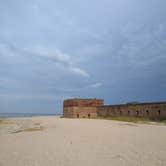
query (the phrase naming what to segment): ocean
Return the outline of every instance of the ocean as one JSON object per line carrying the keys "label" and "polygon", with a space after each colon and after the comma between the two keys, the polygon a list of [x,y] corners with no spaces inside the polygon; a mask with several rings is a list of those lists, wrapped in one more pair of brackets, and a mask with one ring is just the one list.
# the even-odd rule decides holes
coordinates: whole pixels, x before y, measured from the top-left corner
{"label": "ocean", "polygon": [[17,117],[26,117],[41,116],[59,116],[63,114],[48,114],[34,113],[0,113],[0,118],[9,118],[10,116],[10,118],[14,117],[12,118]]}

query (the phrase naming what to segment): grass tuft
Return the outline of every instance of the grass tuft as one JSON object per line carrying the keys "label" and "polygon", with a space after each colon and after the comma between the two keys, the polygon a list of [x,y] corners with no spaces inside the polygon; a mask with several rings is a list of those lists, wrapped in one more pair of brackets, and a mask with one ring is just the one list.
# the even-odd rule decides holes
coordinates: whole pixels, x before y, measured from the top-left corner
{"label": "grass tuft", "polygon": [[166,119],[162,120],[155,120],[147,118],[141,117],[129,117],[121,116],[119,117],[99,117],[99,119],[113,120],[122,121],[129,122],[138,123],[142,122],[142,123],[157,122],[166,124]]}
{"label": "grass tuft", "polygon": [[124,121],[137,123],[138,122],[150,122],[151,120],[147,118],[137,117],[112,117],[109,119],[114,120]]}
{"label": "grass tuft", "polygon": [[0,119],[0,124],[3,124],[4,122],[4,120],[2,119]]}

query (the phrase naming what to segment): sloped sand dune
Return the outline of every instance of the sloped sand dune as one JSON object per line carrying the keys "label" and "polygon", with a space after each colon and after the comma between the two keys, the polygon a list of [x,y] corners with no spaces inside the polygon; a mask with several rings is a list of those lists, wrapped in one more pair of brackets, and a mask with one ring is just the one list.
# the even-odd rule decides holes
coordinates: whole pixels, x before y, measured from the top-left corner
{"label": "sloped sand dune", "polygon": [[35,117],[31,118],[17,118],[4,120],[0,121],[0,166],[166,166],[166,126],[162,125],[156,125],[138,124],[107,120],[83,119],[67,119],[56,117]]}

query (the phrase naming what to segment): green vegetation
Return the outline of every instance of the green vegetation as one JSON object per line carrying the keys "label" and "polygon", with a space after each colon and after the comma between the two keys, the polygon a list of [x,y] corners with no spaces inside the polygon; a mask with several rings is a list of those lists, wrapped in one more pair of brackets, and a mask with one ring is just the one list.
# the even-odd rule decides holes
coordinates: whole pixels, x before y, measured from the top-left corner
{"label": "green vegetation", "polygon": [[122,116],[118,117],[99,117],[99,119],[113,120],[122,121],[129,122],[138,123],[142,123],[140,122],[144,123],[157,122],[166,124],[166,119],[162,120],[156,119],[158,120],[148,119],[150,118],[138,117],[127,117]]}
{"label": "green vegetation", "polygon": [[0,121],[0,125],[7,124],[13,124],[15,122],[13,121],[5,118],[1,118]]}
{"label": "green vegetation", "polygon": [[0,124],[6,124],[11,123],[9,121],[4,118],[3,118],[1,119],[0,120]]}
{"label": "green vegetation", "polygon": [[137,117],[112,117],[109,119],[113,120],[124,121],[137,123],[138,122],[150,122],[151,120],[147,118]]}
{"label": "green vegetation", "polygon": [[2,119],[0,119],[0,124],[3,124],[4,120]]}
{"label": "green vegetation", "polygon": [[162,120],[158,121],[165,124],[166,124],[166,119]]}

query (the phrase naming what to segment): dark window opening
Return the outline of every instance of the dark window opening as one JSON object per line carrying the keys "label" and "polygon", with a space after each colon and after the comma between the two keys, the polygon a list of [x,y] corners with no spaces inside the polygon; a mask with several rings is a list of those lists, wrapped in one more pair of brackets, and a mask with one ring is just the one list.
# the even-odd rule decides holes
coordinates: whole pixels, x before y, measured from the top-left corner
{"label": "dark window opening", "polygon": [[158,109],[158,115],[162,114],[161,113],[160,109],[159,111]]}
{"label": "dark window opening", "polygon": [[128,115],[130,115],[130,111],[128,111]]}
{"label": "dark window opening", "polygon": [[122,111],[120,111],[120,115],[122,115]]}
{"label": "dark window opening", "polygon": [[137,117],[139,115],[139,111],[136,111]]}
{"label": "dark window opening", "polygon": [[79,114],[77,114],[77,118],[79,118]]}
{"label": "dark window opening", "polygon": [[146,114],[149,115],[149,111],[147,110],[146,109]]}
{"label": "dark window opening", "polygon": [[88,118],[90,118],[90,114],[88,114]]}

